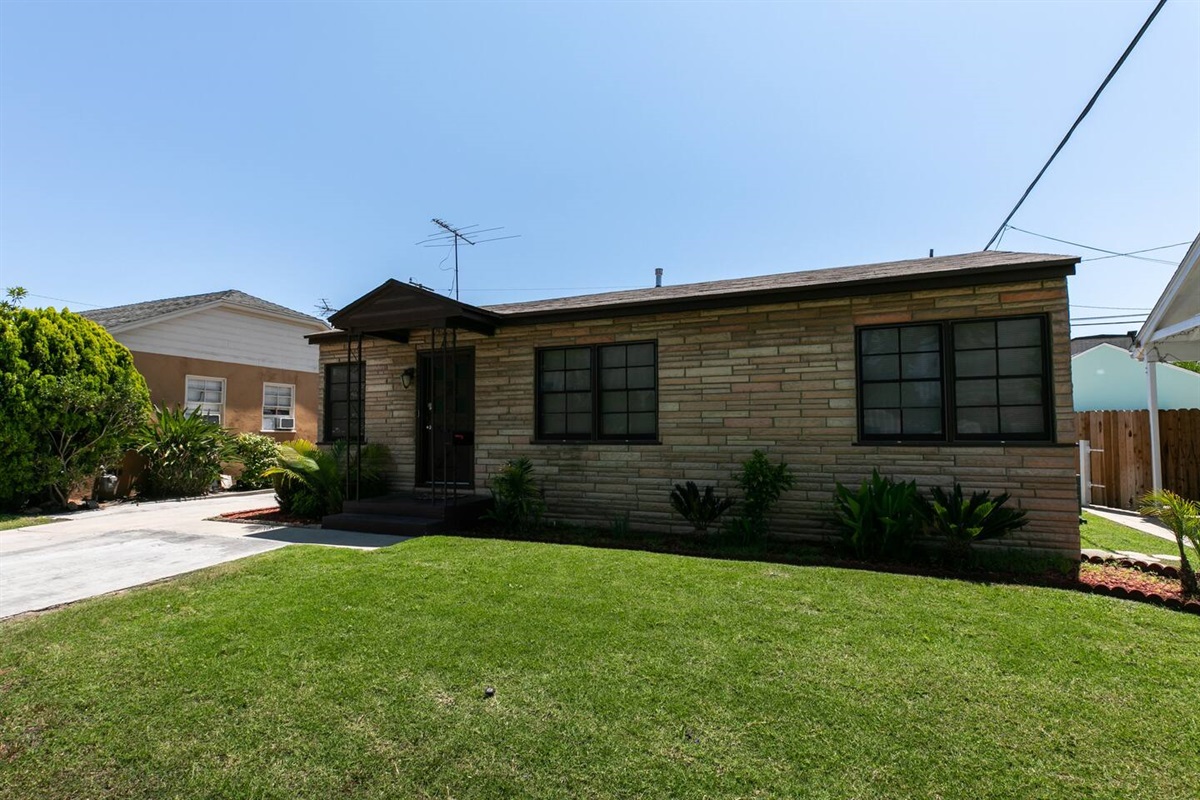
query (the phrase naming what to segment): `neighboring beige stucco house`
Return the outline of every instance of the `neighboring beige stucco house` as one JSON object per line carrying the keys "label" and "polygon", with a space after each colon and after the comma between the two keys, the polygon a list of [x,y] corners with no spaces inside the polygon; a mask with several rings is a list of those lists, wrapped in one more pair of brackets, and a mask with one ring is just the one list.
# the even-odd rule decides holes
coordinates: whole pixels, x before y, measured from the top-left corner
{"label": "neighboring beige stucco house", "polygon": [[1074,272],[1077,257],[983,251],[969,254],[476,308],[397,281],[389,281],[332,316],[336,331],[314,336],[325,372],[321,407],[323,440],[357,437],[389,447],[394,461],[393,489],[446,487],[481,492],[504,461],[521,455],[533,459],[552,517],[605,525],[625,515],[635,528],[684,530],[671,514],[668,497],[672,484],[690,479],[733,491],[732,474],[756,447],[791,464],[798,486],[781,500],[774,528],[785,535],[829,535],[826,514],[836,482],[857,483],[877,468],[886,475],[932,485],[1010,491],[1032,520],[1009,543],[1077,558],[1079,545],[1066,277]]}
{"label": "neighboring beige stucco house", "polygon": [[146,379],[154,404],[198,408],[230,430],[268,434],[279,441],[316,436],[319,365],[304,336],[329,329],[321,320],[234,290],[216,292],[86,311],[81,314],[105,327],[113,337],[131,351],[136,367]]}

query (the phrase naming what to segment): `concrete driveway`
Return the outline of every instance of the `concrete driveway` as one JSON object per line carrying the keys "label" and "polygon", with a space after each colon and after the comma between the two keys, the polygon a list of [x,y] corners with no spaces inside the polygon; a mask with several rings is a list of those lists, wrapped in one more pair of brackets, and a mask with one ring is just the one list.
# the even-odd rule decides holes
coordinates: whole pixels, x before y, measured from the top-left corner
{"label": "concrete driveway", "polygon": [[46,608],[150,582],[297,543],[325,544],[370,549],[403,541],[398,537],[262,525],[237,524],[207,520],[218,514],[273,506],[273,497],[269,494],[233,494],[194,500],[120,505],[93,512],[78,512],[53,523],[0,532],[0,618]]}

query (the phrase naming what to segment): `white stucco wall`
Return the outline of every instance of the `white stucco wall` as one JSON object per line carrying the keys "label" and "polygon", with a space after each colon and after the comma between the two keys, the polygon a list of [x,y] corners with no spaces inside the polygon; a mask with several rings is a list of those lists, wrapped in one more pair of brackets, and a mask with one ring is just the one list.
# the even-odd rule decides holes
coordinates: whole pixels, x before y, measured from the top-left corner
{"label": "white stucco wall", "polygon": [[[1101,344],[1072,358],[1072,373],[1074,405],[1076,411],[1109,410],[1142,410],[1147,408],[1147,382],[1144,364],[1134,359],[1128,351],[1110,344]],[[1161,410],[1200,408],[1200,374],[1166,364],[1157,364],[1158,404]]]}

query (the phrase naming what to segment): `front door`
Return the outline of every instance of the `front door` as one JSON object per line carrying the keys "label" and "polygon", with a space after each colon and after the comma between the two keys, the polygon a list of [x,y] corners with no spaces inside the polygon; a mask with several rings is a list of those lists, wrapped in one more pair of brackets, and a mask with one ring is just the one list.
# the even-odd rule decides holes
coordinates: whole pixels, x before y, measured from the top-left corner
{"label": "front door", "polygon": [[473,486],[474,466],[474,352],[470,348],[420,353],[418,368],[418,437],[416,474],[418,484],[428,486],[455,486],[469,488]]}

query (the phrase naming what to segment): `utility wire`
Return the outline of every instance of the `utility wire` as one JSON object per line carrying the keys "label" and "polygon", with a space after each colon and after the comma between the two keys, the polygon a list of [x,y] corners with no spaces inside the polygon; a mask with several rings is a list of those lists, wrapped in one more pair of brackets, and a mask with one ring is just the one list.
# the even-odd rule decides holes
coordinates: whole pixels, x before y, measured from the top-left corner
{"label": "utility wire", "polygon": [[1123,253],[1067,240],[1037,233],[1007,224],[1006,228],[1047,240],[1108,254],[1108,257],[1128,257],[1145,261],[1175,266],[1177,262],[1164,259],[1153,258],[1136,255],[1136,253],[1145,251],[1136,251]]}
{"label": "utility wire", "polygon": [[1073,308],[1094,309],[1101,310],[1112,310],[1136,312],[1148,312],[1152,309],[1141,307],[1120,307],[1100,306],[1076,304],[1071,304],[1070,307]]}
{"label": "utility wire", "polygon": [[1063,149],[1074,132],[1090,111],[1108,84],[1116,74],[1148,28],[1165,4],[1167,0],[1159,0],[1155,7],[1137,33],[1056,148],[983,249],[989,250],[1037,184],[1059,153]]}
{"label": "utility wire", "polygon": [[102,307],[98,304],[90,303],[79,301],[75,301],[62,298],[42,295],[29,292],[26,296],[58,301],[74,305],[90,306],[96,308]]}
{"label": "utility wire", "polygon": [[1183,246],[1190,244],[1192,242],[1183,242],[1174,244],[1132,251],[1120,254],[1113,254],[1082,259],[1082,261],[1090,261],[1103,260],[1118,257],[1134,257],[1140,254]]}

